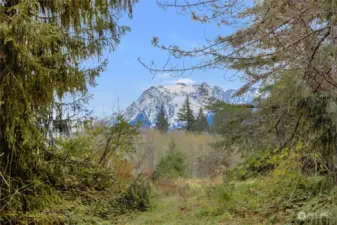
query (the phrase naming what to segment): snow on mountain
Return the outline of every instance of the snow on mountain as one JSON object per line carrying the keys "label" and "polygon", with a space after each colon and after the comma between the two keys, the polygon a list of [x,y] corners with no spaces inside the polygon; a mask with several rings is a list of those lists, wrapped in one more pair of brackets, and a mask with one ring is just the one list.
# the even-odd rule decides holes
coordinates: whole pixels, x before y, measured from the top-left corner
{"label": "snow on mountain", "polygon": [[[186,85],[182,83],[177,83],[176,85],[166,86],[153,86],[142,93],[138,100],[134,102],[122,112],[122,114],[126,120],[133,124],[140,120],[147,127],[153,127],[155,124],[155,120],[161,106],[164,105],[166,115],[169,121],[170,127],[172,129],[181,127],[182,123],[178,121],[178,112],[188,94],[190,96],[191,106],[194,113],[197,114],[200,107],[203,107],[216,100],[220,100],[232,104],[240,104],[251,103],[259,94],[257,89],[251,89],[241,96],[236,97],[232,96],[238,91],[233,89],[225,90],[217,86],[211,86],[205,83],[200,84]],[[205,111],[209,122],[212,121],[212,113]]]}

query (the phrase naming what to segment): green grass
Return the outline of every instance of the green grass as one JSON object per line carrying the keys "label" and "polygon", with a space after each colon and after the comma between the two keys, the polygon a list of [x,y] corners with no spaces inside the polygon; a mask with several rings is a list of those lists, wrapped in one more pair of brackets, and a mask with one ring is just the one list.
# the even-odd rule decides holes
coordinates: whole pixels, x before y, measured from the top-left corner
{"label": "green grass", "polygon": [[[180,183],[185,182],[190,184],[190,189],[186,195],[182,196],[177,193],[168,195],[160,189],[155,189],[152,198],[152,205],[148,211],[129,215],[119,222],[119,224],[132,225],[174,225],[191,224],[202,225],[215,224],[238,225],[272,225],[301,224],[297,218],[298,213],[302,211],[306,213],[314,212],[319,213],[323,207],[318,204],[320,201],[324,205],[330,205],[327,201],[334,195],[330,194],[326,196],[312,196],[300,205],[295,199],[293,203],[289,198],[291,204],[289,208],[287,206],[287,201],[278,203],[280,199],[288,197],[288,191],[281,185],[273,187],[269,177],[261,177],[244,181],[237,181],[229,183],[212,183],[211,181],[200,184],[200,180],[192,179],[179,180]],[[303,224],[317,225],[322,224],[312,221]],[[323,224],[333,225],[336,220],[332,218],[331,222]],[[281,189],[279,193],[274,193],[274,188]],[[326,208],[326,212],[331,211],[331,208]],[[286,193],[282,193],[283,188]],[[180,210],[183,206],[184,210]]]}
{"label": "green grass", "polygon": [[[175,196],[162,196],[156,199],[155,200],[154,205],[150,210],[146,212],[133,215],[130,219],[126,224],[130,225],[137,224],[157,225],[158,224],[168,225],[179,224],[220,224],[227,219],[226,215],[216,216],[211,216],[211,217],[203,215],[203,207],[212,207],[211,203],[199,198],[196,196],[188,198],[186,203],[182,197],[174,195]],[[179,207],[186,207],[183,212]]]}
{"label": "green grass", "polygon": [[[120,224],[131,225],[156,225],[160,224],[167,225],[180,225],[184,224],[209,225],[217,224],[242,225],[253,225],[264,224],[265,218],[255,214],[231,212],[231,207],[227,207],[225,200],[219,196],[222,192],[218,193],[212,189],[217,189],[218,184],[199,184],[193,183],[193,180],[189,180],[190,185],[190,189],[185,197],[180,196],[179,194],[167,195],[163,194],[160,190],[156,189],[153,198],[153,202],[151,207],[148,211],[131,215],[120,220]],[[238,192],[242,190],[243,186],[251,186],[251,181],[246,183],[238,183]],[[184,207],[184,211],[180,209]]]}

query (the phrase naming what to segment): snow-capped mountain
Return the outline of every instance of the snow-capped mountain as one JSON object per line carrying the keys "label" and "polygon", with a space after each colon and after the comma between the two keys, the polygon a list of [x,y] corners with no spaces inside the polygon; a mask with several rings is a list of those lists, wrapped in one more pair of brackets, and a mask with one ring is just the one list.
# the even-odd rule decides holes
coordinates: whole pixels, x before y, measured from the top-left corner
{"label": "snow-capped mountain", "polygon": [[[132,124],[136,124],[139,120],[143,122],[143,126],[150,127],[154,127],[156,117],[160,109],[161,105],[164,105],[166,115],[169,121],[170,129],[178,128],[182,126],[181,122],[178,121],[178,112],[188,94],[190,97],[191,107],[194,113],[197,114],[200,107],[203,107],[216,100],[220,100],[232,104],[240,104],[251,103],[255,97],[259,95],[258,90],[252,88],[242,95],[237,97],[232,96],[238,91],[233,89],[225,90],[217,86],[211,86],[205,83],[200,84],[188,85],[181,83],[177,83],[176,85],[166,86],[153,86],[143,92],[140,97],[122,112],[123,117]],[[206,111],[209,122],[211,122],[212,113]]]}

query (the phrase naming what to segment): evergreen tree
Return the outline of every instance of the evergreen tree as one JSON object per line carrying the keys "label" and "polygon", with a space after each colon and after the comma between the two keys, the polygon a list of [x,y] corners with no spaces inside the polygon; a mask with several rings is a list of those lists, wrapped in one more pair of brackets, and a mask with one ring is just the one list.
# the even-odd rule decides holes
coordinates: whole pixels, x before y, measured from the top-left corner
{"label": "evergreen tree", "polygon": [[193,131],[193,127],[194,127],[195,120],[192,109],[191,108],[190,103],[189,96],[187,95],[185,100],[182,106],[179,110],[178,115],[178,120],[183,122],[185,123],[184,128],[188,131]]}
{"label": "evergreen tree", "polygon": [[168,147],[168,151],[167,155],[163,158],[161,160],[157,167],[156,171],[156,175],[160,177],[161,176],[163,176],[171,178],[183,177],[187,177],[186,169],[187,169],[186,159],[187,159],[185,154],[179,149],[173,138],[169,143]]}
{"label": "evergreen tree", "polygon": [[[5,199],[13,194],[13,190],[19,190],[29,182],[33,182],[35,178],[47,173],[42,171],[43,162],[46,151],[44,135],[46,128],[41,125],[43,120],[48,117],[53,108],[53,103],[58,99],[62,99],[66,93],[86,93],[89,85],[95,85],[95,79],[106,66],[107,61],[100,61],[103,50],[114,50],[121,37],[130,28],[118,25],[116,20],[121,9],[126,8],[132,14],[131,5],[134,0],[121,1],[109,0],[99,1],[83,0],[56,1],[52,0],[1,0],[0,5],[0,75],[1,79],[0,96],[0,170],[4,179],[8,180],[10,189],[0,189],[0,205],[7,205]],[[93,59],[97,57],[97,68],[83,68],[82,63],[88,59]],[[28,199],[21,195],[23,212],[29,210]]]}
{"label": "evergreen tree", "polygon": [[164,106],[165,105],[161,105],[161,107],[156,119],[156,128],[162,132],[167,132],[168,130],[169,124],[167,119],[165,115]]}
{"label": "evergreen tree", "polygon": [[207,131],[209,130],[209,126],[206,116],[205,117],[203,109],[204,108],[200,107],[198,115],[196,119],[194,127],[194,131],[199,132]]}

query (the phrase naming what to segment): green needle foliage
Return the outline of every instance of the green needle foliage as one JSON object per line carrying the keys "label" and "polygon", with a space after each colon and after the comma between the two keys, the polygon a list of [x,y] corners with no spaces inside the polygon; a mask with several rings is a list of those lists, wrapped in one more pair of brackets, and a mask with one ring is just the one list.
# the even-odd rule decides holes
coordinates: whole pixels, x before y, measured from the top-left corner
{"label": "green needle foliage", "polygon": [[194,125],[194,131],[199,132],[205,132],[209,131],[209,127],[207,119],[205,115],[204,114],[203,108],[201,107],[200,106],[199,112]]}
{"label": "green needle foliage", "polygon": [[176,144],[176,142],[172,139],[168,147],[169,150],[167,156],[166,156],[162,159],[157,167],[156,172],[157,177],[161,177],[161,176],[170,178],[185,177],[187,176],[186,172],[186,168],[187,166],[185,160],[186,162],[186,156],[182,153],[184,152],[180,151]]}
{"label": "green needle foliage", "polygon": [[[34,183],[36,179],[46,179],[45,175],[50,172],[44,165],[45,159],[50,157],[46,148],[42,122],[49,114],[56,99],[61,99],[67,93],[87,92],[87,85],[95,85],[95,79],[106,66],[106,60],[101,60],[102,52],[114,50],[121,37],[130,28],[117,25],[119,12],[124,8],[132,14],[131,0],[124,1],[106,0],[93,1],[89,0],[72,0],[68,1],[48,0],[3,0],[0,4],[0,140],[0,204],[3,208],[0,211],[12,208],[25,212],[34,208],[27,196],[37,194],[36,184]],[[98,58],[97,68],[86,68],[82,64],[85,60]],[[18,200],[19,204],[14,204],[14,199]]]}
{"label": "green needle foliage", "polygon": [[193,110],[191,108],[189,96],[186,96],[186,98],[182,106],[179,110],[178,115],[178,120],[185,123],[184,128],[188,131],[192,131],[194,127],[195,119],[193,114]]}
{"label": "green needle foliage", "polygon": [[162,105],[156,119],[156,128],[160,130],[162,132],[167,132],[169,127],[169,124],[166,116],[165,115],[165,110],[163,105]]}

